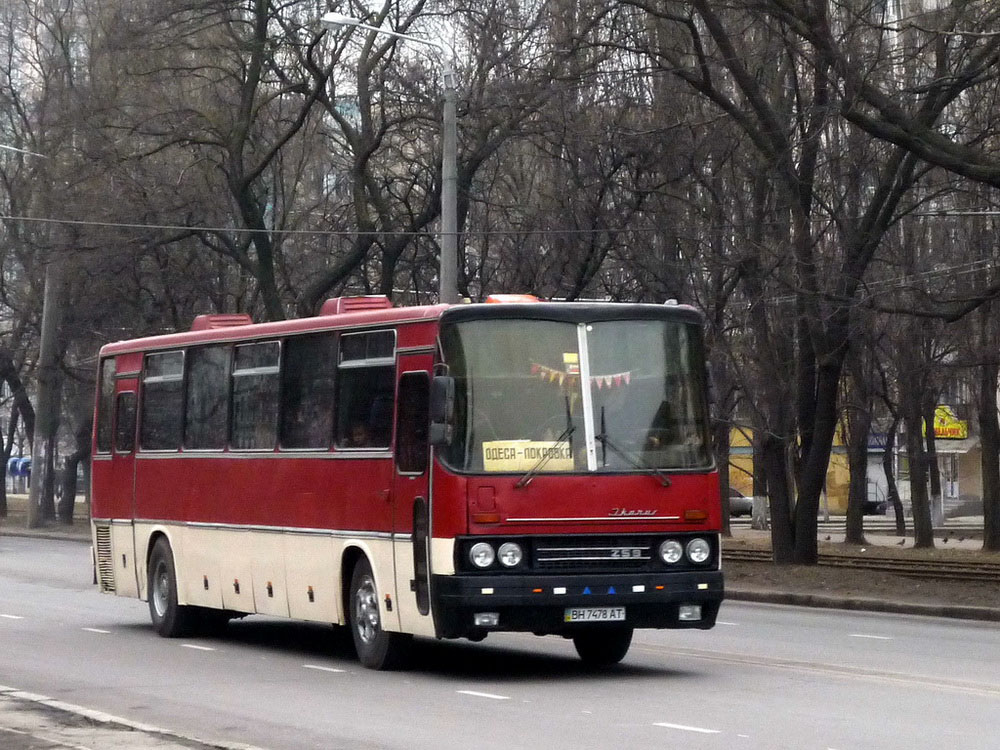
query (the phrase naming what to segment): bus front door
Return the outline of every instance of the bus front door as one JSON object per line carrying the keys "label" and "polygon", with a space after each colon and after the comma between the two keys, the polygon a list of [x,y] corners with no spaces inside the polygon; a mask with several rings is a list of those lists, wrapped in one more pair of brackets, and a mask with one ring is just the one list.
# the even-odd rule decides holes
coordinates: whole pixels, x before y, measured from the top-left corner
{"label": "bus front door", "polygon": [[401,358],[397,400],[393,528],[395,564],[400,623],[404,631],[433,636],[433,624],[429,615],[429,542],[430,534],[428,412],[431,355],[415,355]]}

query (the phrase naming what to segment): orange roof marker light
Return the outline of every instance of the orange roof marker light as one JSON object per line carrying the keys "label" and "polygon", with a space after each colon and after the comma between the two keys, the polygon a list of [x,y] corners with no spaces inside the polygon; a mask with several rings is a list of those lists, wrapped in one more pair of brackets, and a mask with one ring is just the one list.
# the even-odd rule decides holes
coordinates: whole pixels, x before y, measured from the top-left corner
{"label": "orange roof marker light", "polygon": [[485,301],[487,303],[525,303],[540,302],[540,299],[534,295],[528,294],[490,294]]}

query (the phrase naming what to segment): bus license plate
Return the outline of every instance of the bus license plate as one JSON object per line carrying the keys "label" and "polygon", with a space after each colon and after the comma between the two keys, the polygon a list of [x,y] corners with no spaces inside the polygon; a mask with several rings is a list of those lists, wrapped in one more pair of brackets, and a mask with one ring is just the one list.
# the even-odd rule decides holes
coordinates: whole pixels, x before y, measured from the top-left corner
{"label": "bus license plate", "polygon": [[621,621],[625,620],[625,607],[598,607],[596,608],[566,608],[564,612],[564,622],[598,622]]}

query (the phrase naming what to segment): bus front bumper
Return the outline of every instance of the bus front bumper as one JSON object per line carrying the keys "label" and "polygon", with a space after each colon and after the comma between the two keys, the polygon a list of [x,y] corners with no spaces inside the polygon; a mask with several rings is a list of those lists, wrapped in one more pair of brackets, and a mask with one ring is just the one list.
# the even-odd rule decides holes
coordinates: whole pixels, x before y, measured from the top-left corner
{"label": "bus front bumper", "polygon": [[714,626],[724,591],[722,571],[717,570],[673,573],[540,575],[461,575],[432,577],[432,596],[438,637],[447,638],[462,637],[479,638],[491,631],[514,631],[569,635],[587,627],[674,628],[708,629]]}

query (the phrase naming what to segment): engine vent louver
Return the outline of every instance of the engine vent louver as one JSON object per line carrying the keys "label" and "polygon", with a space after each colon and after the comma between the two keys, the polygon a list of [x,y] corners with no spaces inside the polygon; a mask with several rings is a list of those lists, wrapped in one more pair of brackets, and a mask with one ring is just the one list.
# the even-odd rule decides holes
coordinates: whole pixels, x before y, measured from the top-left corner
{"label": "engine vent louver", "polygon": [[203,314],[195,317],[191,326],[191,331],[199,331],[248,325],[253,323],[252,318],[247,314]]}
{"label": "engine vent louver", "polygon": [[96,563],[99,588],[103,592],[116,592],[111,539],[111,530],[109,526],[97,526],[95,531],[96,547]]}
{"label": "engine vent louver", "polygon": [[320,311],[321,316],[342,314],[343,313],[372,310],[387,309],[393,306],[391,301],[386,295],[368,295],[366,296],[340,297],[328,299],[323,304]]}

